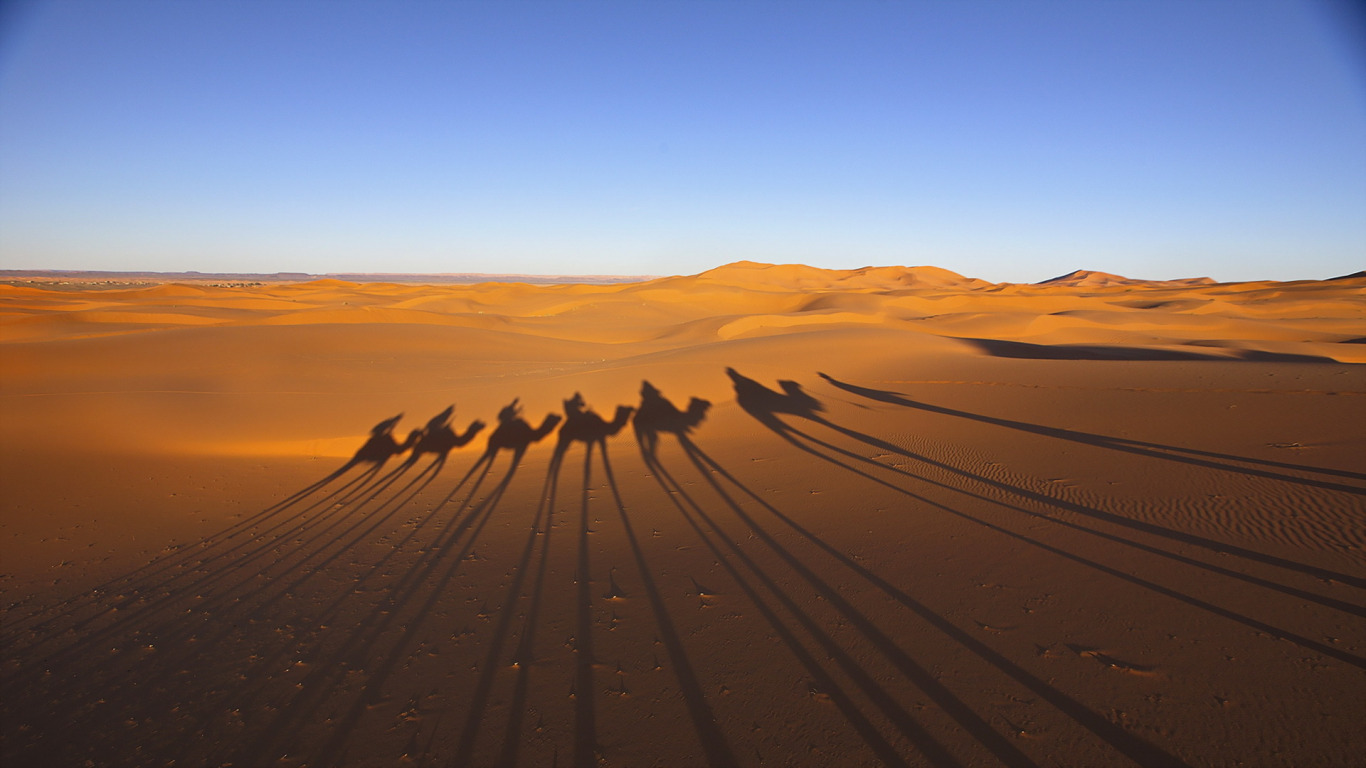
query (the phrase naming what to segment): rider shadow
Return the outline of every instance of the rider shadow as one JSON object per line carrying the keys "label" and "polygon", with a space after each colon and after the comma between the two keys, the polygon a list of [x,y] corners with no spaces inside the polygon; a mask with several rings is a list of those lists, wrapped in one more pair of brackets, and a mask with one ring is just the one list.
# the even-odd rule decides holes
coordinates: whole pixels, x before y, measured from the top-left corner
{"label": "rider shadow", "polygon": [[286,505],[325,487],[333,481],[345,475],[355,468],[361,466],[367,467],[360,477],[349,482],[348,486],[360,481],[361,486],[376,476],[389,460],[409,450],[419,442],[424,434],[422,430],[411,430],[403,443],[397,442],[393,434],[395,426],[404,417],[402,413],[378,423],[370,429],[370,435],[366,441],[346,463],[327,476],[287,498],[282,504]]}
{"label": "rider shadow", "polygon": [[589,453],[596,447],[605,458],[606,454],[606,439],[619,433],[630,420],[634,410],[633,406],[620,405],[616,408],[613,419],[609,422],[592,410],[588,408],[581,394],[576,392],[573,397],[563,402],[565,414],[564,423],[558,434],[555,452],[551,465],[557,472],[568,449],[576,442],[584,443]]}
{"label": "rider shadow", "polygon": [[513,453],[512,467],[517,467],[530,445],[540,441],[550,434],[561,421],[561,417],[556,414],[547,414],[540,425],[534,428],[522,418],[519,398],[515,398],[510,404],[501,409],[498,415],[498,424],[489,437],[487,447],[476,466],[483,461],[491,464],[499,452],[506,450]]}
{"label": "rider shadow", "polygon": [[467,445],[486,425],[478,419],[471,422],[463,434],[457,434],[451,426],[451,418],[454,412],[454,404],[430,419],[421,432],[419,438],[411,445],[411,453],[405,464],[411,465],[417,462],[422,455],[434,454],[433,464],[438,472],[446,461],[449,453],[453,450]]}
{"label": "rider shadow", "polygon": [[[535,640],[544,590],[550,544],[556,526],[553,521],[560,470],[565,456],[575,441],[586,444],[583,498],[583,521],[578,531],[577,622],[574,681],[571,690],[575,701],[574,764],[594,765],[597,752],[593,675],[593,654],[589,566],[587,554],[587,520],[591,461],[595,446],[606,464],[606,440],[624,428],[633,410],[627,406],[619,407],[610,423],[587,407],[582,395],[578,393],[563,402],[564,417],[549,415],[538,432],[543,434],[560,423],[560,429],[538,503],[536,515],[515,568],[512,585],[507,589],[508,603],[501,609],[490,639],[487,658],[469,695],[470,711],[461,730],[450,765],[457,768],[472,764],[494,683],[512,627],[513,616],[521,616],[522,628],[510,660],[515,676],[507,724],[499,751],[498,765],[515,765],[524,740],[523,725],[532,672],[536,664]],[[529,592],[530,601],[524,613],[515,608],[526,575],[533,579]],[[539,540],[540,555],[532,563]]]}
{"label": "rider shadow", "polygon": [[[380,502],[335,537],[331,554],[301,570],[294,583],[280,591],[286,594],[307,579],[310,573],[326,568],[352,548],[364,542],[411,502],[429,486],[444,467],[450,451],[468,444],[485,426],[482,421],[474,420],[462,435],[457,435],[449,423],[456,406],[451,405],[430,419],[422,430],[413,430],[404,446],[396,446],[400,452],[410,445],[411,454],[401,465],[375,484],[372,491],[356,505],[361,509],[374,500],[426,454],[434,454],[433,460],[398,490]],[[439,508],[434,508],[412,521],[410,530],[388,554],[393,554],[420,534],[423,528],[436,519]],[[375,453],[369,442],[358,452],[357,456],[368,455],[381,457],[381,465],[392,448],[381,443],[381,450]],[[381,565],[388,559],[387,555],[380,560]]]}
{"label": "rider shadow", "polygon": [[652,458],[656,455],[659,433],[667,433],[682,438],[690,434],[705,418],[711,406],[710,401],[695,397],[691,398],[685,410],[680,410],[664,397],[660,391],[648,381],[642,381],[641,401],[632,423],[638,441],[643,449]]}
{"label": "rider shadow", "polygon": [[[735,765],[736,758],[719,725],[692,663],[683,646],[682,639],[665,604],[619,493],[611,467],[604,454],[605,468],[623,526],[642,581],[643,588],[660,631],[660,639],[676,674],[685,703],[709,766]],[[659,435],[667,432],[684,441],[705,419],[712,405],[708,400],[692,397],[685,411],[679,409],[648,381],[641,381],[641,400],[632,422],[638,445],[648,467],[658,475],[657,454]]]}

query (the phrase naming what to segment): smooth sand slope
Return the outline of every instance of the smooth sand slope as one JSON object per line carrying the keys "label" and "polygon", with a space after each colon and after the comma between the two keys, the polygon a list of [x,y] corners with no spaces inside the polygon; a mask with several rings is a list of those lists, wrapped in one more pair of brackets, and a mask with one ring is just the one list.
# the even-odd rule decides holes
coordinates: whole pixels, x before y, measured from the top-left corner
{"label": "smooth sand slope", "polygon": [[0,764],[350,766],[1361,765],[1366,752],[1366,278],[1289,283],[1144,282],[1086,272],[1038,285],[997,285],[930,268],[841,271],[741,263],[694,276],[623,285],[361,285],[334,281],[228,288],[176,283],[126,292],[0,286],[0,591]]}

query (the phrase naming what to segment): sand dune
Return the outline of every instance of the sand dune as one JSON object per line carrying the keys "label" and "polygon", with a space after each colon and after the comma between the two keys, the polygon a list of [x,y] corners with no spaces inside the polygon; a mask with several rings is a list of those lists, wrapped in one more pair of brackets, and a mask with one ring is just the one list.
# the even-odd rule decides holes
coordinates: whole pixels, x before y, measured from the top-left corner
{"label": "sand dune", "polygon": [[930,267],[831,270],[740,262],[696,275],[620,284],[361,285],[335,279],[226,288],[192,283],[88,292],[0,285],[0,591],[0,761],[5,765],[993,765],[1356,765],[1365,753],[1366,554],[1366,277],[1275,284],[1137,280],[1084,270],[1038,285],[995,284]]}

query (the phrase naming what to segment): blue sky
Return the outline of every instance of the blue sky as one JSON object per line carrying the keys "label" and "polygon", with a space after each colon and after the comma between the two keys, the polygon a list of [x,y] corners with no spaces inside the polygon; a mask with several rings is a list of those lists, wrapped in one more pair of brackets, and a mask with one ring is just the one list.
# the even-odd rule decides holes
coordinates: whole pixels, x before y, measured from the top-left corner
{"label": "blue sky", "polygon": [[929,264],[994,281],[1037,281],[1081,267],[1153,279],[1206,275],[1222,280],[1325,278],[1366,268],[1366,21],[1351,3],[1236,0],[1037,2],[381,2],[376,1],[8,2],[0,13],[0,268],[342,272],[346,271],[688,274],[739,259],[844,267]]}

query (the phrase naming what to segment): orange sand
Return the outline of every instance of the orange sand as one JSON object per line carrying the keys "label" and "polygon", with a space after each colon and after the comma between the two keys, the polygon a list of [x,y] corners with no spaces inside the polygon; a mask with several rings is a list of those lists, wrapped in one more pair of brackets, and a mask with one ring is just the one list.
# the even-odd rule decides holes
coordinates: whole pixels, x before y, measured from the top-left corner
{"label": "orange sand", "polygon": [[[1287,283],[1141,282],[1089,272],[1041,285],[995,285],[931,268],[835,271],[742,263],[694,276],[623,285],[361,285],[332,281],[230,288],[175,284],[130,291],[56,291],[0,285],[0,591],[0,764],[27,765],[445,766],[548,765],[1356,765],[1366,758],[1366,343],[1366,279]],[[488,423],[466,445],[358,465],[335,477],[378,423],[399,414],[397,442],[453,402],[455,438],[476,420]],[[551,413],[570,416],[535,444],[497,417],[515,399],[529,428]],[[491,434],[508,447],[484,461]],[[612,425],[619,404],[643,409]],[[564,410],[576,391],[587,408]]]}

